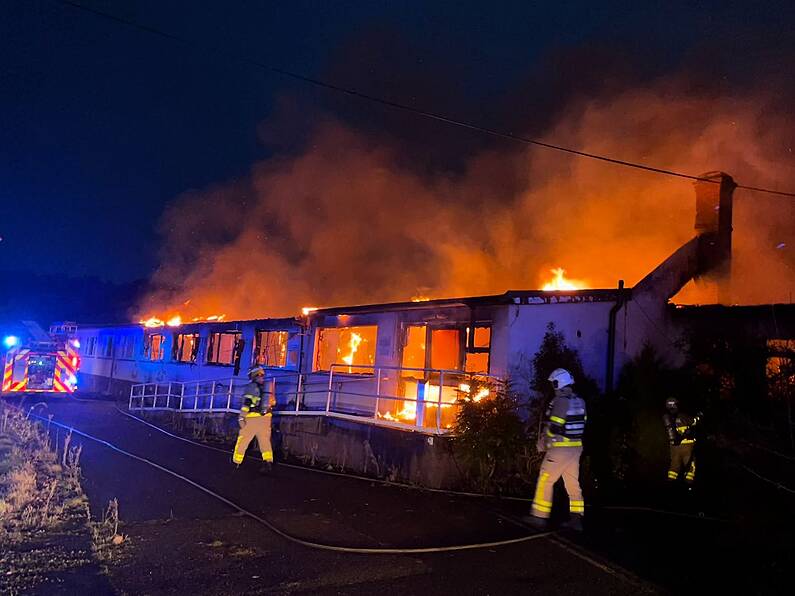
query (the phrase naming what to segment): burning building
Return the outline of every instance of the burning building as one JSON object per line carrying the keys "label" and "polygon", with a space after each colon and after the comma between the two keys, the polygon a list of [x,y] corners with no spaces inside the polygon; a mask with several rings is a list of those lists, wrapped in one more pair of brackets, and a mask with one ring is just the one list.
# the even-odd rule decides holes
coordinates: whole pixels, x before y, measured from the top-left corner
{"label": "burning building", "polygon": [[[669,300],[693,279],[726,271],[731,249],[732,178],[716,171],[696,181],[696,234],[631,289],[618,280],[614,288],[574,289],[558,269],[546,289],[510,291],[500,294],[460,298],[424,299],[393,303],[305,309],[298,317],[227,321],[220,315],[185,322],[175,316],[123,326],[82,326],[78,332],[82,348],[81,387],[129,396],[131,409],[232,412],[239,406],[239,390],[251,365],[262,365],[267,371],[268,386],[276,400],[282,451],[334,461],[348,457],[347,466],[362,471],[394,460],[404,479],[442,487],[453,484],[432,439],[450,431],[461,398],[488,399],[488,386],[516,376],[536,352],[551,322],[581,358],[584,370],[603,391],[612,391],[617,370],[649,343],[672,361],[682,358],[675,340],[682,333]],[[724,293],[730,291],[727,275],[721,275]],[[472,381],[484,383],[473,392]]]}

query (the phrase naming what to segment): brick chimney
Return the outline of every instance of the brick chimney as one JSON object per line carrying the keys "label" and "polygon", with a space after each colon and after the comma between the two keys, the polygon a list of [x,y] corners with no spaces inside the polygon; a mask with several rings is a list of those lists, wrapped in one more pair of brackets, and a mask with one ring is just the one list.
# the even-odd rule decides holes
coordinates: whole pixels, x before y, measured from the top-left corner
{"label": "brick chimney", "polygon": [[718,299],[720,303],[731,304],[730,287],[732,236],[732,219],[733,193],[736,185],[731,176],[723,172],[708,172],[700,177],[694,184],[696,196],[696,211],[695,226],[699,239],[699,275],[716,275],[718,282]]}

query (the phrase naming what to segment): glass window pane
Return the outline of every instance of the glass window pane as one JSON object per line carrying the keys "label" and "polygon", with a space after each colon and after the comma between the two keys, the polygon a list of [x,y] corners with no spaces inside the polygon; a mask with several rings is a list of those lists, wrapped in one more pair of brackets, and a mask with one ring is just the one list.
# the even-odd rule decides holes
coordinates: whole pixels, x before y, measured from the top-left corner
{"label": "glass window pane", "polygon": [[491,327],[475,327],[474,334],[474,348],[490,348],[491,332]]}
{"label": "glass window pane", "polygon": [[466,356],[466,364],[465,369],[467,372],[484,373],[488,373],[489,357],[489,353],[468,353]]}
{"label": "glass window pane", "polygon": [[458,329],[438,329],[432,331],[431,348],[431,368],[440,369],[459,370],[461,365],[461,356],[460,333]]}
{"label": "glass window pane", "polygon": [[[403,348],[402,359],[402,368],[416,368],[425,369],[426,345],[426,326],[409,326],[406,330],[406,342]],[[409,370],[405,376],[416,377],[423,377],[423,373],[413,374]]]}

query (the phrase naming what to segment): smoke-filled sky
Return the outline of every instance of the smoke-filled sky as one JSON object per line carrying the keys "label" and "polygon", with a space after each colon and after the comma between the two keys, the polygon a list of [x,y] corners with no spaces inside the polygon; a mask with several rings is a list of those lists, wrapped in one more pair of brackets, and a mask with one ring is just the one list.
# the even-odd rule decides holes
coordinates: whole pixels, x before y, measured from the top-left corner
{"label": "smoke-filled sky", "polygon": [[[621,277],[631,285],[692,234],[693,194],[689,183],[508,143],[276,77],[219,55],[154,37],[45,0],[4,7],[0,27],[0,105],[4,118],[0,180],[2,269],[97,274],[112,280],[151,277],[156,298],[141,309],[155,311],[187,301],[194,316],[222,312],[237,317],[290,314],[299,306],[356,303],[430,296],[478,294],[540,286],[549,268],[560,266],[592,286],[613,286]],[[317,2],[225,4],[221,3],[97,2],[85,4],[291,70],[451,116],[577,148],[697,174],[723,168],[741,183],[793,190],[795,12],[790,3],[668,3],[662,8],[627,9],[632,5],[577,2],[539,7],[529,3]],[[795,274],[794,201],[737,191],[735,213],[735,290],[740,301],[789,300]]]}

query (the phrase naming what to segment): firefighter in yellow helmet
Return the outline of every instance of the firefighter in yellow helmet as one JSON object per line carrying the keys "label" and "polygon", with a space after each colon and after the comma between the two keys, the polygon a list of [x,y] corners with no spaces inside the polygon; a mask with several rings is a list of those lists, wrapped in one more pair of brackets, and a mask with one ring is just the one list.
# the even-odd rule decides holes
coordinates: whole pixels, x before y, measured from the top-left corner
{"label": "firefighter in yellow helmet", "polygon": [[232,461],[239,466],[243,461],[248,447],[253,438],[256,437],[263,461],[260,472],[264,474],[270,471],[273,461],[273,453],[271,441],[272,403],[265,391],[265,371],[260,367],[254,367],[247,372],[250,381],[245,387],[243,395],[243,404],[238,420],[240,428],[239,435],[235,445]]}
{"label": "firefighter in yellow helmet", "polygon": [[699,420],[699,416],[694,417],[681,412],[679,408],[679,401],[672,397],[667,399],[665,405],[666,413],[662,416],[670,446],[670,463],[667,475],[668,482],[676,482],[684,470],[684,480],[690,486],[694,482],[696,469],[694,453],[694,447],[696,439],[695,433]]}
{"label": "firefighter in yellow helmet", "polygon": [[582,532],[582,517],[584,513],[584,501],[579,481],[579,470],[586,416],[585,402],[573,390],[574,380],[569,371],[560,368],[553,371],[547,379],[552,383],[555,394],[547,409],[544,422],[539,439],[538,450],[546,453],[540,471],[532,506],[532,515],[528,520],[533,526],[540,529],[546,527],[552,510],[553,485],[562,477],[569,497],[570,518],[565,526]]}

